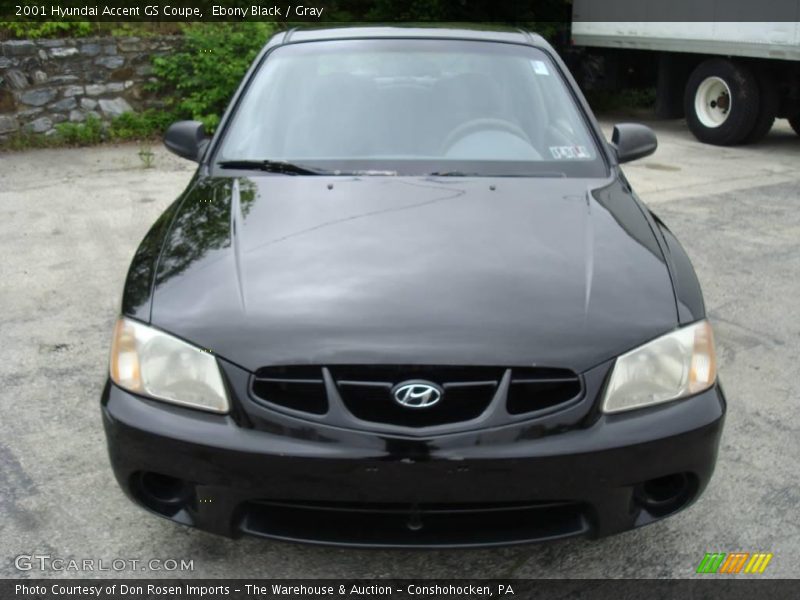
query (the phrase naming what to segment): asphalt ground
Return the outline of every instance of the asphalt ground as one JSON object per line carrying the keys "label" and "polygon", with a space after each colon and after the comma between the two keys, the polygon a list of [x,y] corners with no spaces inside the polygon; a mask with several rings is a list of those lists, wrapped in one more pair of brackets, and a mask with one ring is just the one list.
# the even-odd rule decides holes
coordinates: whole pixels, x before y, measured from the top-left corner
{"label": "asphalt ground", "polygon": [[[489,550],[433,551],[387,551],[334,549],[245,538],[234,541],[186,528],[150,515],[130,503],[118,488],[108,463],[98,401],[105,376],[109,340],[127,267],[138,242],[155,219],[186,185],[193,166],[156,147],[155,168],[145,169],[137,154],[139,145],[0,154],[0,545],[0,577],[122,576],[127,577],[565,577],[692,577],[705,552],[762,551],[775,554],[763,577],[800,577],[800,489],[797,458],[800,454],[798,360],[800,345],[800,140],[782,121],[761,144],[740,148],[719,148],[698,144],[679,121],[652,122],[661,142],[656,154],[624,168],[638,193],[679,237],[695,264],[716,332],[721,376],[730,406],[716,472],[702,499],[687,511],[651,526],[600,540],[576,540]],[[44,555],[70,560],[193,560],[193,571],[178,573],[153,570],[90,572],[16,569],[15,556]]]}

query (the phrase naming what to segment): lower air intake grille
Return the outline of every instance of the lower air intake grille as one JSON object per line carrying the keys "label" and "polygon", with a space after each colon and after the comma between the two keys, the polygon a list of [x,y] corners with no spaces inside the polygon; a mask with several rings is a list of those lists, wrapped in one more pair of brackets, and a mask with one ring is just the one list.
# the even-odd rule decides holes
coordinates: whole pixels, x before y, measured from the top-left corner
{"label": "lower air intake grille", "polygon": [[240,530],[250,534],[287,540],[359,546],[410,547],[449,547],[521,543],[554,539],[584,534],[590,529],[582,504],[562,502],[539,502],[507,504],[446,504],[432,505],[315,503],[270,501],[263,500],[244,503],[241,510]]}

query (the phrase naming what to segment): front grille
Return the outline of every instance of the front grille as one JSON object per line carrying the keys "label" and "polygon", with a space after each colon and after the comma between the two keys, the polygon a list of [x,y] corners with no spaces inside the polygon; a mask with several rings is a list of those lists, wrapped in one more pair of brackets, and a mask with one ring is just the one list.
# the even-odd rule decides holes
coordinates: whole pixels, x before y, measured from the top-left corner
{"label": "front grille", "polygon": [[[523,417],[552,412],[568,405],[582,396],[583,389],[580,377],[568,369],[533,367],[513,367],[404,365],[338,365],[327,367],[313,365],[268,367],[258,369],[251,380],[251,395],[260,403],[334,421],[336,425],[363,427],[365,422],[387,427],[414,429],[472,422],[492,416],[491,423],[497,425]],[[405,382],[427,382],[436,384],[442,392],[441,401],[424,408],[411,408],[396,402],[393,392],[396,386]]]}
{"label": "front grille", "polygon": [[252,383],[252,392],[255,397],[270,403],[294,410],[319,415],[326,414],[328,407],[328,401],[321,367],[315,366],[283,366],[261,368],[255,373]]}
{"label": "front grille", "polygon": [[[477,418],[485,411],[491,402],[505,370],[501,368],[483,367],[468,368],[445,366],[411,366],[397,366],[331,367],[330,371],[335,381],[342,400],[348,411],[360,420],[406,427],[422,427],[467,421]],[[433,406],[422,409],[411,409],[398,404],[392,396],[392,389],[399,383],[414,380],[428,381],[442,386],[444,393],[442,400]]]}
{"label": "front grille", "polygon": [[581,381],[572,371],[564,369],[532,368],[514,368],[507,398],[507,409],[510,414],[516,415],[546,410],[570,401],[581,394]]}
{"label": "front grille", "polygon": [[520,543],[552,539],[583,534],[590,530],[582,505],[568,502],[495,503],[487,504],[409,504],[292,502],[260,500],[243,504],[239,528],[245,533],[288,540],[347,545],[402,547],[448,547]]}

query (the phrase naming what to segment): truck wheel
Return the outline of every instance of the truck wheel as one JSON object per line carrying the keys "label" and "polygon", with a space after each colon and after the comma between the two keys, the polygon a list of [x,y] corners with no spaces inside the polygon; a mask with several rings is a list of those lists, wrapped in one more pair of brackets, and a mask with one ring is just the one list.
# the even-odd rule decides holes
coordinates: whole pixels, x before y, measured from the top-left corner
{"label": "truck wheel", "polygon": [[758,117],[759,105],[759,95],[758,84],[753,74],[746,66],[723,59],[711,59],[702,63],[693,71],[688,80],[684,96],[684,104],[688,125],[693,134],[702,142],[718,145],[733,145],[741,143],[754,128]]}
{"label": "truck wheel", "polygon": [[759,90],[759,108],[758,113],[754,127],[744,140],[745,144],[753,143],[762,139],[771,129],[774,123],[779,107],[780,101],[777,85],[771,74],[762,72],[756,76]]}
{"label": "truck wheel", "polygon": [[798,114],[793,117],[789,119],[789,123],[794,131],[799,135],[800,135],[800,114]]}

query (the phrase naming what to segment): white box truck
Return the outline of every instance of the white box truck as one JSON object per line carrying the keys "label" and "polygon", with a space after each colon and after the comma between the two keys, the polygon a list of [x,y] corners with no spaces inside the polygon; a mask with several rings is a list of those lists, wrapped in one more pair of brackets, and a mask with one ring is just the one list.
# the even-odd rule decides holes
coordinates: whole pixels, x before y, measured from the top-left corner
{"label": "white box truck", "polygon": [[[626,73],[639,72],[639,81],[649,76],[656,87],[656,111],[663,117],[685,117],[692,133],[704,143],[730,145],[755,142],[765,136],[777,118],[786,118],[800,136],[800,21],[800,0],[773,0],[759,3],[748,0],[673,0],[669,3],[654,3],[637,0],[573,0],[572,41],[574,46],[586,48],[588,56],[600,59],[600,87],[612,88],[623,85]],[[594,83],[598,87],[598,76],[595,72]],[[612,21],[615,16],[623,21]]]}

